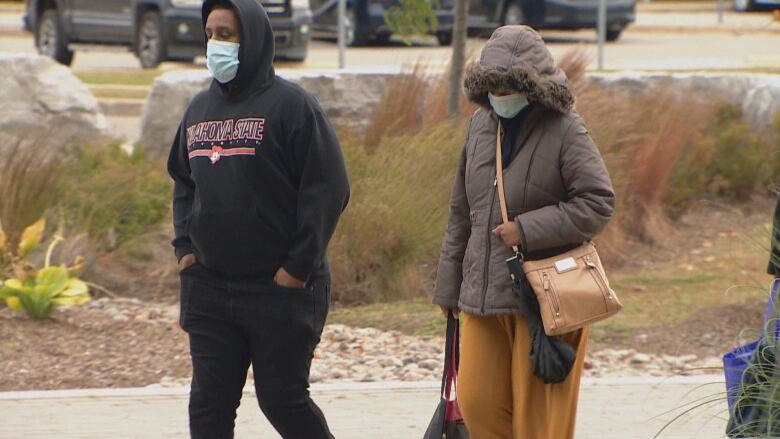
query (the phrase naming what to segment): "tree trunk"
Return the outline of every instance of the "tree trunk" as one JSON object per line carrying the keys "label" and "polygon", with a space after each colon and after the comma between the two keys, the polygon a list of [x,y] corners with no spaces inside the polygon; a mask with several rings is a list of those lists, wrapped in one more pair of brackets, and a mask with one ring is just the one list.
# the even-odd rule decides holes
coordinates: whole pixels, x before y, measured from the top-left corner
{"label": "tree trunk", "polygon": [[467,34],[468,0],[456,0],[455,5],[455,13],[453,35],[452,56],[450,64],[449,90],[448,103],[448,114],[450,118],[455,118],[460,115],[461,108],[460,103],[463,71],[465,66],[465,58]]}

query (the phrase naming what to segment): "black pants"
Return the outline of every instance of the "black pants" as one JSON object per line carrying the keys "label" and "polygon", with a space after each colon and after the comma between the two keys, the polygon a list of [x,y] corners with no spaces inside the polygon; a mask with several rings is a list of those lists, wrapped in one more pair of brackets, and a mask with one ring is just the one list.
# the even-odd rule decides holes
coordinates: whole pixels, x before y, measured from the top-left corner
{"label": "black pants", "polygon": [[291,289],[278,286],[272,280],[227,278],[197,263],[181,272],[181,327],[189,334],[193,373],[189,406],[190,430],[192,439],[216,439],[233,438],[236,414],[250,363],[253,368],[258,404],[269,421],[284,439],[332,439],[324,415],[310,397],[308,379],[313,354],[322,332],[328,311],[330,296],[329,278],[313,280],[310,287],[303,289]]}

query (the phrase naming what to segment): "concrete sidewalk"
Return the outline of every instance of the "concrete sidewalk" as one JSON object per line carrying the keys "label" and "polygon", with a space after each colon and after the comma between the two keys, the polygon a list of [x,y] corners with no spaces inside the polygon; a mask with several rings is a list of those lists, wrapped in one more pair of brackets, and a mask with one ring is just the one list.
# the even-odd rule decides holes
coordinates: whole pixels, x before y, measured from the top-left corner
{"label": "concrete sidewalk", "polygon": [[[106,389],[0,393],[0,439],[91,439],[95,438],[126,439],[187,438],[187,388],[144,388],[140,389]],[[666,378],[585,379],[582,386],[577,439],[652,439],[669,420],[686,409],[701,402],[719,399],[716,403],[699,409],[677,421],[658,437],[668,439],[712,439],[724,437],[726,407],[721,376]],[[326,414],[334,434],[339,439],[385,438],[390,439],[421,438],[437,403],[438,383],[391,383],[314,385],[312,390],[314,398]],[[251,389],[246,389],[238,414],[236,438],[279,438],[262,417]]]}

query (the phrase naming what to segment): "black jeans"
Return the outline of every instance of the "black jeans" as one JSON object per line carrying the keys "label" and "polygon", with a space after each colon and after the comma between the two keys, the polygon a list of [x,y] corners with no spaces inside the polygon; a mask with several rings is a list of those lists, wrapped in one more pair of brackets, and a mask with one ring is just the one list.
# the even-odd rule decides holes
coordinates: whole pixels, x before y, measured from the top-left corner
{"label": "black jeans", "polygon": [[315,279],[307,289],[293,289],[278,286],[270,279],[227,278],[197,263],[181,271],[181,327],[189,334],[193,371],[189,407],[190,430],[192,439],[216,439],[233,438],[236,414],[250,363],[253,368],[257,398],[261,410],[284,439],[332,439],[324,415],[310,397],[308,378],[314,350],[320,339],[328,311],[330,296],[330,282],[328,278]]}

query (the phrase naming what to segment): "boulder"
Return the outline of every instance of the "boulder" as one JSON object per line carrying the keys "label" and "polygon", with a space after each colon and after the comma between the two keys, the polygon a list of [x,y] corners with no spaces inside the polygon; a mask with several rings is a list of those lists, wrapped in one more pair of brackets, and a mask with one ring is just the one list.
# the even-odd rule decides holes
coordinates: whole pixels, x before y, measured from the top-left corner
{"label": "boulder", "polygon": [[780,110],[780,75],[762,74],[750,74],[658,73],[620,72],[608,74],[593,74],[588,76],[588,80],[612,89],[640,94],[660,85],[689,99],[711,102],[718,99],[740,105],[747,122],[757,131],[766,131],[771,127]]}
{"label": "boulder", "polygon": [[[109,125],[99,108],[98,102],[87,87],[72,73],[70,69],[55,62],[51,58],[41,56],[0,54],[0,131],[5,136],[21,138],[55,148],[61,148],[70,141],[91,141],[111,137]],[[0,144],[0,154],[4,147]],[[9,142],[0,142],[7,146]]]}
{"label": "boulder", "polygon": [[[360,131],[368,125],[371,115],[383,96],[387,80],[399,71],[375,71],[369,72],[351,71],[343,72],[279,71],[278,76],[299,84],[315,96],[334,125]],[[209,86],[211,78],[206,71],[177,71],[164,74],[155,81],[144,106],[141,125],[141,136],[138,143],[146,150],[146,156],[154,159],[166,157],[185,109],[195,94]]]}
{"label": "boulder", "polygon": [[[754,129],[762,131],[770,128],[780,108],[780,75],[758,74],[650,73],[628,71],[606,74],[590,74],[586,79],[619,92],[638,93],[648,92],[657,86],[664,86],[689,98],[699,98],[704,102],[720,99],[740,105],[747,119]],[[401,70],[377,71],[308,72],[300,71],[278,71],[279,76],[297,83],[313,94],[336,126],[359,131],[367,127],[372,114],[382,99],[388,79]],[[211,79],[207,71],[178,71],[167,73],[156,80],[144,106],[140,142],[147,151],[147,156],[154,158],[166,157],[183,113],[193,96],[210,85]]]}

